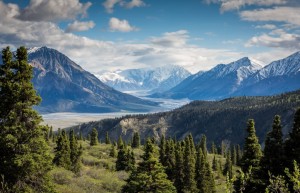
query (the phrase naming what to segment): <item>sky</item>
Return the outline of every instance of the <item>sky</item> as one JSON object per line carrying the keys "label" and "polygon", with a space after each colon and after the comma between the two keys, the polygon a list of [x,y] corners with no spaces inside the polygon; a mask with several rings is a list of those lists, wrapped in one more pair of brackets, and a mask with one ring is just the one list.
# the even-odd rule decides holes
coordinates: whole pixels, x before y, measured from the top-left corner
{"label": "sky", "polygon": [[300,0],[0,0],[0,49],[9,46],[13,50],[20,46],[33,47],[45,46],[56,49],[66,55],[85,69],[95,74],[109,71],[170,65],[179,65],[194,73],[199,71],[208,70],[220,63],[229,63],[246,56],[255,61],[265,65],[272,61],[280,59],[300,50]]}

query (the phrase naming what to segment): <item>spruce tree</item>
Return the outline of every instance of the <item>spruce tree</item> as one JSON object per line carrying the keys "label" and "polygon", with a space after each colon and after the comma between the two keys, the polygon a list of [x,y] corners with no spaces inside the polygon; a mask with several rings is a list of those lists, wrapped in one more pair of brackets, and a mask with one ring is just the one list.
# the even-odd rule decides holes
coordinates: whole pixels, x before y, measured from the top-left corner
{"label": "spruce tree", "polygon": [[125,147],[126,144],[124,144],[123,140],[121,135],[120,134],[117,144],[117,148],[120,149],[123,145]]}
{"label": "spruce tree", "polygon": [[66,134],[65,130],[62,130],[61,134],[58,137],[56,142],[55,155],[54,160],[53,158],[53,163],[57,165],[58,166],[63,167],[68,170],[71,169],[70,149],[70,144]]}
{"label": "spruce tree", "polygon": [[247,129],[248,135],[245,140],[243,158],[242,156],[241,165],[243,172],[247,172],[248,171],[250,166],[252,166],[253,169],[258,168],[260,164],[260,160],[262,156],[261,147],[259,143],[258,144],[258,139],[255,132],[254,120],[253,119],[249,119],[247,125]]}
{"label": "spruce tree", "polygon": [[265,142],[264,154],[263,155],[261,162],[262,169],[264,170],[265,176],[268,180],[268,172],[271,172],[271,174],[276,176],[283,173],[284,167],[284,154],[283,139],[282,128],[281,124],[280,117],[279,115],[276,115],[273,122],[272,129],[267,135]]}
{"label": "spruce tree", "polygon": [[74,173],[78,173],[80,171],[81,165],[82,145],[79,148],[77,139],[75,137],[73,129],[71,129],[69,133],[70,149],[70,153],[71,169]]}
{"label": "spruce tree", "polygon": [[229,179],[232,179],[233,178],[232,163],[231,158],[231,154],[229,150],[226,157],[226,161],[224,167],[223,174],[224,176],[228,175]]}
{"label": "spruce tree", "polygon": [[106,132],[106,136],[105,143],[107,144],[111,144],[110,138],[108,132]]}
{"label": "spruce tree", "polygon": [[121,145],[118,152],[116,163],[116,169],[117,171],[124,170],[128,170],[129,160],[128,154],[124,146],[125,145]]}
{"label": "spruce tree", "polygon": [[216,159],[216,156],[214,155],[212,163],[212,167],[213,171],[218,171],[218,163]]}
{"label": "spruce tree", "polygon": [[298,163],[300,163],[300,107],[296,112],[294,116],[294,121],[292,130],[289,134],[289,138],[286,140],[285,145],[285,150],[287,158],[286,162],[288,163],[288,167],[291,168],[292,168],[293,164],[293,160],[294,160]]}
{"label": "spruce tree", "polygon": [[49,128],[40,125],[42,118],[32,107],[39,104],[41,99],[37,94],[31,82],[32,76],[32,68],[27,61],[27,51],[25,47],[21,47],[17,49],[15,58],[13,61],[13,55],[9,47],[2,49],[2,55],[3,65],[0,65],[0,153],[0,174],[4,177],[8,187],[13,192],[31,192],[49,192],[51,189],[47,174],[51,167],[51,159],[49,145],[44,140]]}
{"label": "spruce tree", "polygon": [[184,187],[184,173],[183,168],[184,168],[182,147],[180,142],[176,145],[175,158],[175,177],[174,186],[176,187],[177,191],[177,193],[183,193]]}
{"label": "spruce tree", "polygon": [[161,140],[159,146],[159,160],[161,164],[162,162],[162,165],[166,165],[166,160],[165,162],[166,158],[166,140],[164,134],[161,138]]}
{"label": "spruce tree", "polygon": [[176,161],[175,158],[175,150],[174,141],[172,139],[168,139],[170,140],[167,140],[166,147],[165,165],[163,164],[166,167],[165,170],[167,174],[169,179],[172,181],[174,181],[175,177],[174,174],[175,176],[174,170]]}
{"label": "spruce tree", "polygon": [[207,151],[206,136],[204,135],[202,135],[200,143],[200,146],[202,150],[204,156],[207,156]]}
{"label": "spruce tree", "polygon": [[98,143],[98,132],[95,127],[94,129],[93,127],[93,129],[90,135],[90,145],[93,146],[97,145]]}
{"label": "spruce tree", "polygon": [[122,192],[127,193],[149,192],[150,193],[175,193],[176,189],[173,185],[171,181],[167,179],[167,176],[165,172],[163,167],[155,156],[155,148],[153,143],[148,138],[145,145],[145,151],[142,157],[143,161],[139,163],[137,170],[133,171],[130,176],[127,180],[127,184],[123,187]]}
{"label": "spruce tree", "polygon": [[117,152],[116,148],[114,144],[112,144],[111,147],[109,155],[114,158],[117,156]]}
{"label": "spruce tree", "polygon": [[139,148],[140,144],[140,136],[138,132],[134,132],[132,142],[132,147],[135,148]]}

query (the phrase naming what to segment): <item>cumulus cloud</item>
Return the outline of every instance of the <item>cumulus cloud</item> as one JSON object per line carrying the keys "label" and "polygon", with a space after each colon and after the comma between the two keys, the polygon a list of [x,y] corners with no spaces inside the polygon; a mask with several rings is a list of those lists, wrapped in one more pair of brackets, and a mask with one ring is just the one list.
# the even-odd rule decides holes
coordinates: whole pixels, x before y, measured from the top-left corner
{"label": "cumulus cloud", "polygon": [[241,7],[253,5],[263,6],[280,5],[285,4],[289,1],[287,0],[203,0],[207,3],[219,3],[221,4],[221,8],[220,8],[222,12],[227,11],[240,9]]}
{"label": "cumulus cloud", "polygon": [[268,34],[265,33],[259,36],[255,36],[250,39],[246,44],[246,47],[257,46],[263,46],[277,48],[286,48],[292,50],[299,50],[300,48],[300,35],[288,33],[283,30],[279,29],[280,30],[276,30],[272,31]]}
{"label": "cumulus cloud", "polygon": [[275,8],[265,9],[259,9],[244,11],[240,12],[240,16],[243,20],[254,21],[269,21],[284,22],[295,25],[300,26],[300,14],[296,14],[300,12],[300,7],[273,7]]}
{"label": "cumulus cloud", "polygon": [[264,25],[258,25],[254,28],[261,29],[267,29],[271,30],[276,29],[276,26],[272,24],[266,24]]}
{"label": "cumulus cloud", "polygon": [[66,31],[65,29],[66,32],[81,31],[86,31],[90,29],[94,28],[95,24],[93,21],[82,22],[75,20],[77,21],[72,22],[74,23],[68,24]]}
{"label": "cumulus cloud", "polygon": [[126,20],[121,20],[117,18],[113,17],[111,19],[110,17],[109,24],[109,30],[113,32],[118,32],[116,31],[123,32],[127,32],[136,31],[139,29],[135,27],[130,25],[128,21]]}
{"label": "cumulus cloud", "polygon": [[188,31],[184,30],[178,30],[180,31],[172,32],[168,32],[164,33],[162,37],[155,37],[151,38],[151,43],[157,45],[165,47],[178,47],[182,46],[186,44],[188,37],[189,39]]}
{"label": "cumulus cloud", "polygon": [[111,13],[113,13],[114,9],[115,6],[118,5],[122,7],[124,7],[128,9],[130,9],[136,7],[142,7],[147,5],[142,1],[144,0],[133,0],[129,1],[121,0],[107,0],[103,3],[104,9],[105,7],[106,12]]}
{"label": "cumulus cloud", "polygon": [[88,2],[84,4],[80,3],[79,0],[50,0],[52,1],[46,0],[30,0],[30,4],[22,10],[18,16],[19,19],[27,21],[56,21],[74,19],[78,16],[84,17],[87,13],[87,9],[92,5],[90,2]]}

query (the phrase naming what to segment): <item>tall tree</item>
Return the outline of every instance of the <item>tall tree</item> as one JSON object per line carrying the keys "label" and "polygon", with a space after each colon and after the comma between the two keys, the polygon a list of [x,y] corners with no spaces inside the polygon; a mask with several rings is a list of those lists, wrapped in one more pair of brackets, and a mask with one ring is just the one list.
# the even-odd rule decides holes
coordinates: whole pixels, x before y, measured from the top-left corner
{"label": "tall tree", "polygon": [[300,107],[296,112],[294,116],[294,121],[292,130],[289,134],[289,138],[286,140],[285,144],[287,160],[285,161],[289,162],[289,168],[292,168],[293,164],[293,160],[294,160],[298,163],[300,163]]}
{"label": "tall tree", "polygon": [[139,148],[140,146],[140,136],[138,132],[134,132],[132,142],[132,147],[135,148]]}
{"label": "tall tree", "polygon": [[70,146],[69,141],[66,134],[65,130],[62,130],[61,134],[58,137],[56,142],[55,155],[54,160],[53,158],[53,163],[57,165],[58,166],[63,167],[66,169],[71,169],[70,149]]}
{"label": "tall tree", "polygon": [[250,166],[254,169],[258,167],[259,167],[261,156],[262,158],[262,153],[260,143],[259,145],[258,139],[256,135],[255,128],[255,124],[253,119],[249,119],[247,125],[247,129],[248,135],[245,140],[243,158],[242,156],[241,165],[243,172],[247,172],[248,171]]}
{"label": "tall tree", "polygon": [[98,143],[98,130],[97,132],[96,128],[93,128],[91,133],[90,136],[90,145],[93,146],[97,145]]}
{"label": "tall tree", "polygon": [[116,163],[116,169],[117,171],[124,170],[128,170],[129,160],[128,154],[124,146],[125,145],[121,145],[118,152]]}
{"label": "tall tree", "polygon": [[71,129],[69,133],[70,149],[70,153],[71,169],[74,173],[78,173],[80,171],[81,165],[81,164],[82,146],[79,146],[77,139],[75,137],[73,129]]}
{"label": "tall tree", "polygon": [[111,144],[110,138],[108,132],[106,132],[106,136],[105,143],[107,144]]}
{"label": "tall tree", "polygon": [[264,154],[263,155],[261,162],[262,169],[264,170],[265,175],[268,180],[268,171],[272,172],[270,173],[276,176],[283,173],[284,169],[284,154],[283,139],[282,128],[281,124],[280,117],[279,115],[276,115],[273,122],[272,129],[267,135],[265,142]]}
{"label": "tall tree", "polygon": [[183,167],[184,169],[183,163],[183,156],[182,147],[180,142],[178,142],[176,146],[175,156],[176,160],[175,165],[175,178],[174,185],[176,188],[178,193],[183,193],[184,187],[184,174]]}
{"label": "tall tree", "polygon": [[13,55],[9,47],[2,50],[2,55],[3,65],[0,65],[0,150],[1,154],[0,159],[0,175],[3,175],[10,189],[15,192],[31,191],[38,192],[47,192],[51,191],[50,184],[48,180],[47,174],[51,167],[51,161],[50,150],[45,140],[48,128],[40,125],[42,118],[32,107],[39,104],[42,99],[36,93],[31,82],[32,76],[32,68],[27,61],[27,51],[25,47],[18,48],[16,53],[15,60],[13,60]]}
{"label": "tall tree", "polygon": [[130,176],[127,180],[127,184],[123,187],[122,192],[129,193],[147,192],[158,193],[175,193],[176,190],[171,181],[167,179],[167,176],[165,172],[163,167],[155,156],[156,152],[155,147],[152,143],[150,139],[147,139],[145,146],[145,151],[142,157],[143,161],[139,163],[137,170],[133,171]]}
{"label": "tall tree", "polygon": [[204,135],[201,136],[200,146],[202,150],[204,156],[207,156],[207,151],[206,136]]}
{"label": "tall tree", "polygon": [[231,154],[229,150],[227,153],[225,165],[224,166],[223,175],[226,175],[224,176],[228,175],[229,179],[232,179],[233,177],[232,163],[231,158]]}

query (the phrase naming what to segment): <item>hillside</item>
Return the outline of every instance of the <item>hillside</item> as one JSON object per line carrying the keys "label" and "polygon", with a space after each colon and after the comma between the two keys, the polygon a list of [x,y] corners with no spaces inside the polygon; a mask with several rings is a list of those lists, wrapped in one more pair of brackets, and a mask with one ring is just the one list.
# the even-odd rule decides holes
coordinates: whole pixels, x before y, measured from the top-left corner
{"label": "hillside", "polygon": [[176,137],[178,140],[184,138],[188,133],[192,133],[196,141],[200,140],[200,135],[205,134],[209,142],[214,141],[219,144],[224,139],[236,144],[242,144],[245,136],[246,121],[250,118],[254,118],[256,123],[257,134],[262,144],[266,134],[271,127],[273,118],[277,114],[281,116],[282,120],[284,134],[286,135],[291,128],[292,120],[296,109],[300,107],[300,90],[293,92],[274,96],[260,97],[244,97],[230,98],[219,101],[195,101],[182,107],[169,112],[159,113],[146,115],[128,116],[120,118],[103,120],[96,122],[92,122],[73,127],[77,131],[81,131],[86,135],[90,132],[92,128],[96,128],[100,134],[100,138],[104,139],[106,132],[109,132],[111,137],[116,140],[121,134],[125,140],[130,140],[134,131],[139,131],[142,139],[149,135],[159,139],[164,133],[167,137]]}

